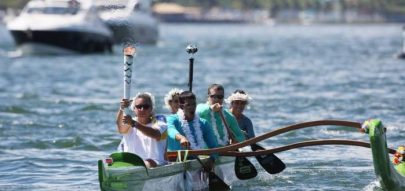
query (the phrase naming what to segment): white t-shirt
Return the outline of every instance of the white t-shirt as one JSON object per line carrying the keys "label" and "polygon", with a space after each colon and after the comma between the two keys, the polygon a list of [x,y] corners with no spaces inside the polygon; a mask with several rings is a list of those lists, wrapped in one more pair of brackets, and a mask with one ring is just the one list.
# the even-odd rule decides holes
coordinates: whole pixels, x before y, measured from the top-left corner
{"label": "white t-shirt", "polygon": [[154,124],[150,123],[146,125],[146,126],[160,130],[161,136],[160,140],[153,139],[147,136],[141,131],[136,128],[130,128],[127,134],[124,134],[120,144],[118,150],[122,152],[130,152],[135,154],[139,156],[144,160],[151,159],[155,161],[158,165],[162,165],[167,163],[165,159],[165,155],[167,146],[167,126],[165,122],[157,120]]}

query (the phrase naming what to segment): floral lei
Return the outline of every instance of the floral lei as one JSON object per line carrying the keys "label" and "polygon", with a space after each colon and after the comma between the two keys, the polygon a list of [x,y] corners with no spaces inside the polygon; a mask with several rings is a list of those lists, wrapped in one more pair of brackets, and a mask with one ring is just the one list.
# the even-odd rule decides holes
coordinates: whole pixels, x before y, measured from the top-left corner
{"label": "floral lei", "polygon": [[400,146],[396,151],[396,152],[393,159],[393,163],[396,165],[397,165],[404,161],[405,150],[405,146]]}
{"label": "floral lei", "polygon": [[[224,135],[221,140],[221,138],[220,138],[217,125],[216,120],[214,114],[214,112],[210,111],[212,125],[214,130],[214,133],[217,138],[218,144],[221,145],[227,145],[229,140],[228,134],[226,130],[224,130]],[[221,119],[222,127],[225,128],[225,125],[223,121]]]}
{"label": "floral lei", "polygon": [[203,149],[205,146],[205,142],[204,142],[202,133],[199,121],[199,117],[197,113],[195,113],[194,118],[192,122],[194,128],[195,136],[195,137],[192,135],[188,122],[185,118],[185,117],[184,113],[182,109],[179,109],[177,113],[181,122],[181,127],[187,139],[189,140],[191,149]]}

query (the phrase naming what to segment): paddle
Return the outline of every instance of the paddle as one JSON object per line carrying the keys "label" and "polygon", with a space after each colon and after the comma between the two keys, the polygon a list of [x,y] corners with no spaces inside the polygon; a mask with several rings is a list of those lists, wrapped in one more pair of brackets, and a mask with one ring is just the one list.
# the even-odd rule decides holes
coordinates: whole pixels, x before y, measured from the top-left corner
{"label": "paddle", "polygon": [[[275,154],[271,153],[267,155],[259,155],[255,156],[256,159],[262,167],[263,168],[270,174],[276,174],[282,172],[286,167],[286,166]],[[265,150],[264,148],[259,145],[255,143],[250,145],[253,152],[254,151],[261,150]],[[244,131],[245,135],[247,135],[246,131],[245,133]]]}
{"label": "paddle", "polygon": [[[258,173],[255,167],[247,158],[243,157],[236,157],[235,160],[234,170],[237,177],[238,178],[242,180],[250,179],[256,177]],[[231,140],[236,140],[235,137],[235,136],[229,127],[229,126],[224,116],[222,111],[220,111],[219,114],[223,123],[224,123],[226,130],[231,138]]]}
{"label": "paddle", "polygon": [[235,174],[237,178],[241,180],[245,180],[250,179],[256,177],[258,173],[254,165],[245,157],[236,157],[235,159],[234,168]]}
{"label": "paddle", "polygon": [[[286,166],[277,156],[272,153],[271,154],[263,155],[256,155],[255,157],[259,163],[268,173],[272,174],[276,174],[282,172],[286,167]],[[252,151],[262,150],[266,150],[264,148],[257,144],[252,144],[251,147]]]}
{"label": "paddle", "polygon": [[[271,153],[267,155],[259,155],[255,156],[256,159],[262,167],[263,168],[270,174],[276,174],[282,172],[286,167],[286,166],[275,154]],[[263,147],[255,143],[250,145],[253,152],[254,151],[261,150],[265,150]],[[244,131],[243,131],[246,137],[247,133]]]}
{"label": "paddle", "polygon": [[219,177],[213,172],[207,168],[205,164],[198,158],[200,157],[196,157],[197,161],[201,164],[205,171],[208,172],[209,176],[209,190],[212,191],[225,191],[230,190],[230,187]]}

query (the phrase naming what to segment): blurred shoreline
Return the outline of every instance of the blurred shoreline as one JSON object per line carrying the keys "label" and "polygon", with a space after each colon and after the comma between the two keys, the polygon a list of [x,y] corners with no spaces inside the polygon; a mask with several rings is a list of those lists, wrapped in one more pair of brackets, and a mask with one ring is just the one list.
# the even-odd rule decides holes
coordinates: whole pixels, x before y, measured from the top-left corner
{"label": "blurred shoreline", "polygon": [[[398,23],[405,22],[405,7],[400,6],[400,2],[382,5],[376,4],[373,0],[367,3],[356,1],[343,0],[335,1],[305,0],[280,3],[275,1],[264,2],[260,3],[255,1],[249,3],[245,3],[236,1],[228,3],[219,3],[212,0],[207,1],[211,3],[204,3],[196,1],[191,1],[187,3],[179,3],[175,1],[167,2],[158,0],[153,2],[153,13],[161,22],[178,23],[254,23],[265,24],[288,23],[295,24],[330,23],[391,23]],[[0,23],[9,21],[18,16],[21,10],[28,0],[20,0],[12,3],[0,2]],[[141,2],[149,0],[138,0]],[[397,9],[392,9],[393,5]]]}
{"label": "blurred shoreline", "polygon": [[250,23],[269,24],[284,23],[297,24],[328,23],[328,24],[333,23],[374,23],[397,22],[401,22],[400,16],[396,17],[392,15],[387,18],[382,13],[366,11],[360,12],[353,9],[343,9],[338,5],[326,10],[320,9],[294,9],[292,8],[276,10],[274,12],[264,9],[251,9],[243,10],[215,7],[205,9],[198,7],[184,6],[173,3],[156,3],[153,9],[154,14],[161,22],[176,23]]}

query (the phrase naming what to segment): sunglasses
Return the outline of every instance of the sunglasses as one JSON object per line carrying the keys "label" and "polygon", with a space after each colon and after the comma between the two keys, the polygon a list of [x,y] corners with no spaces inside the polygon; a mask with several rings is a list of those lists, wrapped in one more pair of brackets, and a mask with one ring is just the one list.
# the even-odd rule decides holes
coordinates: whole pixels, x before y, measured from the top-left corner
{"label": "sunglasses", "polygon": [[195,107],[197,104],[195,102],[193,103],[186,103],[180,104],[184,107],[188,107],[193,106]]}
{"label": "sunglasses", "polygon": [[135,105],[135,108],[138,109],[142,109],[146,110],[150,108],[151,106],[147,104],[141,104],[139,105]]}
{"label": "sunglasses", "polygon": [[177,99],[175,100],[169,100],[170,103],[179,103],[179,100]]}
{"label": "sunglasses", "polygon": [[223,99],[224,97],[224,95],[209,95],[210,99],[211,98]]}
{"label": "sunglasses", "polygon": [[232,104],[239,105],[246,105],[247,103],[247,101],[237,100],[235,100],[231,102]]}

